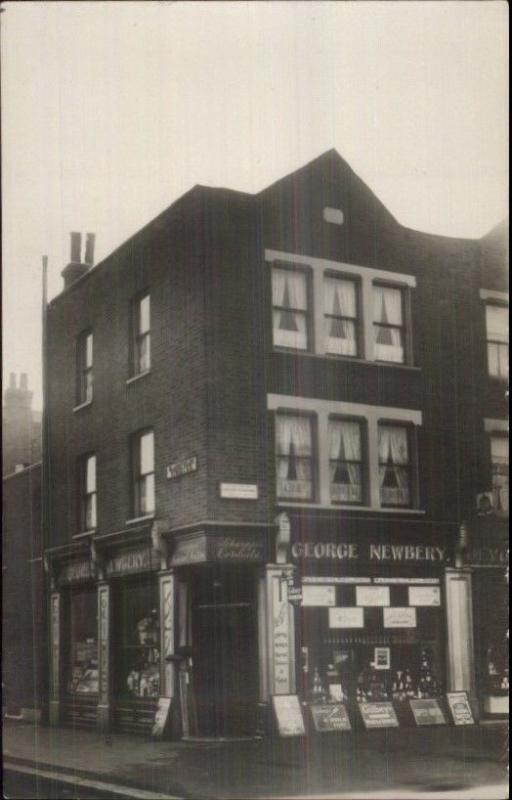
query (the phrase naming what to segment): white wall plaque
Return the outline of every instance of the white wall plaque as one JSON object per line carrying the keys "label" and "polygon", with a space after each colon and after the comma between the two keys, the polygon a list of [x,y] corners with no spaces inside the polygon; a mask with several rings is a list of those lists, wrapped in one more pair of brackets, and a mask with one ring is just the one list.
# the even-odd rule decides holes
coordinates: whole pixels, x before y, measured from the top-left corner
{"label": "white wall plaque", "polygon": [[302,589],[303,593],[302,606],[335,606],[335,586],[311,585],[304,585]]}
{"label": "white wall plaque", "polygon": [[235,499],[254,500],[258,499],[258,486],[253,484],[242,484],[220,483],[220,497],[227,499]]}
{"label": "white wall plaque", "polygon": [[355,607],[336,607],[334,608],[329,608],[329,628],[364,628],[364,609]]}
{"label": "white wall plaque", "polygon": [[416,608],[410,607],[391,607],[383,609],[383,619],[385,628],[405,628],[416,627]]}
{"label": "white wall plaque", "polygon": [[409,586],[409,606],[441,606],[441,592],[439,586]]}
{"label": "white wall plaque", "polygon": [[390,593],[389,586],[356,586],[356,606],[390,606]]}

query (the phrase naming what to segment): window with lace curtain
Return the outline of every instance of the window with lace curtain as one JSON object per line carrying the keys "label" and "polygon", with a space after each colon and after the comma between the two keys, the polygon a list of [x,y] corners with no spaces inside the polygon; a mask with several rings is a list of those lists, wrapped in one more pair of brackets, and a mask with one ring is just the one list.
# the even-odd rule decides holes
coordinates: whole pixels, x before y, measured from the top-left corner
{"label": "window with lace curtain", "polygon": [[301,270],[274,268],[272,272],[273,335],[274,346],[305,351],[309,349],[308,290],[306,271]]}
{"label": "window with lace curtain", "polygon": [[330,493],[332,503],[362,504],[365,500],[362,423],[359,421],[330,418],[328,426],[329,436]]}
{"label": "window with lace curtain", "polygon": [[403,289],[377,284],[373,285],[374,335],[375,359],[379,361],[405,363],[405,337]]}
{"label": "window with lace curtain", "polygon": [[286,414],[277,414],[276,419],[276,453],[277,493],[279,498],[295,500],[312,500],[314,492],[313,435],[313,421],[310,416]]}
{"label": "window with lace curtain", "polygon": [[324,281],[324,295],[325,347],[326,353],[347,356],[360,356],[358,340],[358,308],[357,283],[353,280],[329,276],[325,276]]}
{"label": "window with lace curtain", "polygon": [[412,506],[411,467],[409,431],[407,426],[380,423],[378,427],[379,479],[381,506]]}

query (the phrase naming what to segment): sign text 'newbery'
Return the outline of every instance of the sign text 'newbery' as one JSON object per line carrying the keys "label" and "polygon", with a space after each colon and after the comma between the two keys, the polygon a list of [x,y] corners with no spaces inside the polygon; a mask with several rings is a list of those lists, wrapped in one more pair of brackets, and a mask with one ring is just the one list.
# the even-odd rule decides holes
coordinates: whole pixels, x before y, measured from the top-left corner
{"label": "sign text 'newbery'", "polygon": [[429,545],[379,544],[369,544],[363,553],[359,544],[355,543],[340,543],[304,541],[294,543],[291,548],[293,559],[340,560],[365,560],[383,562],[393,562],[412,561],[443,562],[447,560],[447,553],[446,548]]}

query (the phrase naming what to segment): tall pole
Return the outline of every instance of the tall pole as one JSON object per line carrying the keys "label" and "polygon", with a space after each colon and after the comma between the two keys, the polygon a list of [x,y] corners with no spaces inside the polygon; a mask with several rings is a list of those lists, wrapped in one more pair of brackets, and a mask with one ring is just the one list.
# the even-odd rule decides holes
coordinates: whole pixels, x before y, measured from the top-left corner
{"label": "tall pole", "polygon": [[48,543],[48,513],[49,509],[48,428],[47,375],[47,306],[48,258],[45,254],[42,258],[42,306],[41,310],[42,334],[41,356],[42,378],[42,448],[41,471],[41,539],[40,543],[42,563],[41,577],[43,618],[41,637],[42,649],[41,657],[43,672],[43,677],[41,683],[41,701],[43,716],[47,717],[49,702],[49,684],[48,680],[50,661],[48,610],[48,596],[49,576],[46,572],[46,550]]}

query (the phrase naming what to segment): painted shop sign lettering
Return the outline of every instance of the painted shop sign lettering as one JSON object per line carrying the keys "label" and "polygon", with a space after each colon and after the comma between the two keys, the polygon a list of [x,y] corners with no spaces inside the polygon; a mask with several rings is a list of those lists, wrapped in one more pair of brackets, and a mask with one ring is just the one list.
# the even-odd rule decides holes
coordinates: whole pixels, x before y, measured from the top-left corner
{"label": "painted shop sign lettering", "polygon": [[450,692],[446,695],[451,714],[455,725],[474,725],[474,720],[472,710],[469,701],[467,692],[463,691],[457,692]]}
{"label": "painted shop sign lettering", "polygon": [[220,561],[261,561],[264,557],[264,543],[256,539],[243,539],[232,536],[224,536],[215,540],[216,559]]}
{"label": "painted shop sign lettering", "polygon": [[416,608],[412,607],[391,607],[383,609],[383,618],[384,628],[416,628]]}
{"label": "painted shop sign lettering", "polygon": [[170,480],[175,479],[187,474],[197,471],[197,457],[193,456],[167,466],[166,471],[166,477]]}
{"label": "painted shop sign lettering", "polygon": [[220,497],[226,499],[237,499],[254,500],[258,499],[258,486],[251,484],[242,484],[220,483]]}
{"label": "painted shop sign lettering", "polygon": [[274,577],[272,581],[272,603],[273,607],[272,624],[273,675],[274,693],[287,695],[290,691],[290,642],[289,619],[289,606],[287,601],[286,584],[282,585],[280,577]]}
{"label": "painted shop sign lettering", "polygon": [[509,548],[489,547],[484,547],[480,548],[475,548],[470,551],[468,561],[469,565],[482,566],[503,566],[509,564]]}
{"label": "painted shop sign lettering", "polygon": [[207,561],[207,544],[205,534],[186,540],[177,541],[170,565],[175,566],[199,563]]}
{"label": "painted shop sign lettering", "polygon": [[311,713],[315,730],[319,732],[326,732],[346,730],[351,730],[351,725],[347,711],[344,705],[340,704],[330,704],[314,705],[310,706]]}
{"label": "painted shop sign lettering", "polygon": [[90,580],[93,576],[91,563],[89,559],[84,559],[79,561],[69,562],[63,565],[60,571],[59,580],[66,583],[75,582],[83,580]]}
{"label": "painted shop sign lettering", "polygon": [[304,720],[298,697],[297,695],[281,695],[272,697],[274,711],[280,736],[284,737],[301,736],[305,735],[305,727]]}
{"label": "painted shop sign lettering", "polygon": [[415,545],[369,544],[368,549],[365,554],[361,553],[360,545],[355,543],[346,543],[307,541],[293,542],[291,549],[292,557],[299,560],[362,560],[382,562],[429,562],[442,563],[447,561],[447,551],[444,547],[425,545]]}
{"label": "painted shop sign lettering", "polygon": [[105,567],[105,572],[107,576],[120,575],[159,568],[160,564],[158,556],[148,547],[138,549],[124,552],[116,555],[107,560]]}
{"label": "painted shop sign lettering", "polygon": [[335,608],[329,608],[329,628],[364,628],[364,608],[346,607],[337,607]]}
{"label": "painted shop sign lettering", "polygon": [[309,585],[305,585],[302,590],[303,592],[303,600],[302,605],[307,607],[324,606],[335,606],[335,586]]}
{"label": "painted shop sign lettering", "polygon": [[358,703],[362,718],[366,728],[377,728],[398,727],[398,720],[395,711],[390,701],[375,703]]}
{"label": "painted shop sign lettering", "polygon": [[416,725],[420,726],[427,725],[440,725],[447,724],[446,719],[437,699],[410,699],[410,707],[414,717]]}
{"label": "painted shop sign lettering", "polygon": [[409,596],[409,606],[441,606],[441,591],[439,586],[409,586],[408,592]]}

